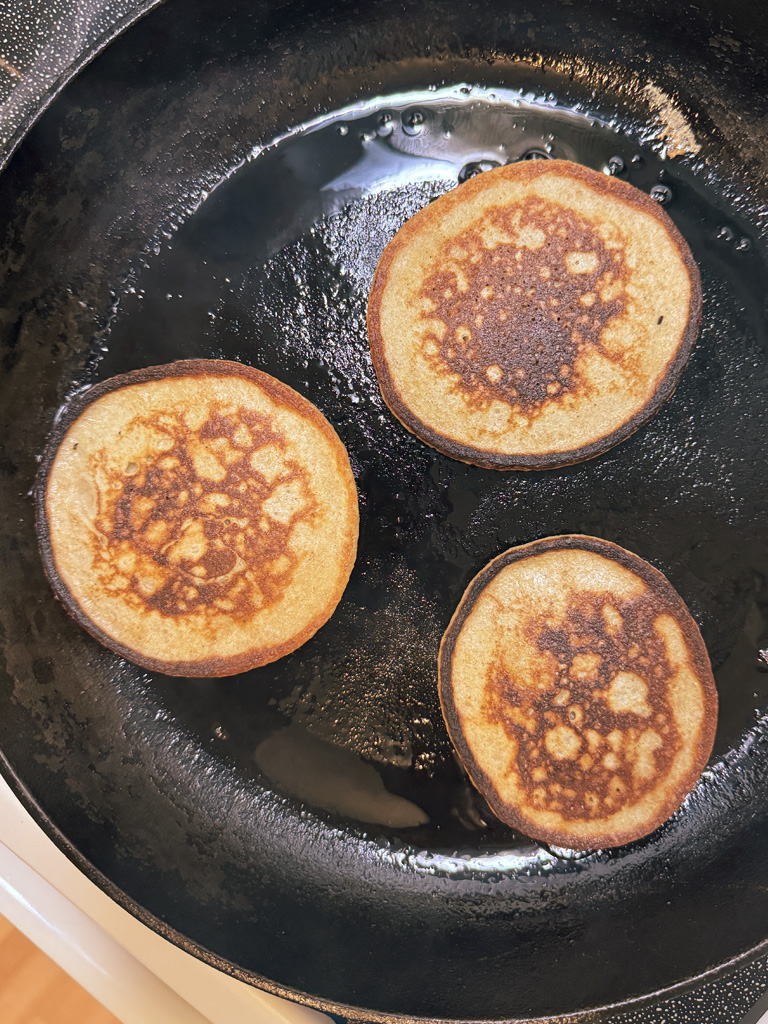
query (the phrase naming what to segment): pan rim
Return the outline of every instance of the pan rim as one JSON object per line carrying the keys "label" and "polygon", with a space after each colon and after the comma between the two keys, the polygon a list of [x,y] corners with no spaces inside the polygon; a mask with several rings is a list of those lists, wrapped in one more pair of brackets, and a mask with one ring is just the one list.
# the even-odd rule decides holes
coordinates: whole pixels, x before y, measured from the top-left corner
{"label": "pan rim", "polygon": [[119,36],[127,29],[155,8],[163,4],[166,0],[134,0],[134,8],[110,24],[87,48],[79,57],[66,67],[38,97],[34,106],[24,116],[0,150],[0,174],[5,170],[14,154],[41,116],[53,103],[72,80]]}

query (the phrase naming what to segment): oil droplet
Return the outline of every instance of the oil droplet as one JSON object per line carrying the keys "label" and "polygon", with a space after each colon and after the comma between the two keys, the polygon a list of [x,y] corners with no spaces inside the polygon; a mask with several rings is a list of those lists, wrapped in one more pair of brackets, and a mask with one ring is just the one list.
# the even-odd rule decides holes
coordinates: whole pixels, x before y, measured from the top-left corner
{"label": "oil droplet", "polygon": [[643,164],[644,160],[641,154],[634,154],[631,159],[631,163],[636,166]]}
{"label": "oil droplet", "polygon": [[420,134],[424,130],[425,120],[425,116],[423,112],[419,110],[414,110],[403,115],[403,129],[406,134],[413,136]]}
{"label": "oil droplet", "polygon": [[768,672],[768,648],[758,650],[757,659],[757,667],[760,672]]}
{"label": "oil droplet", "polygon": [[492,169],[501,166],[499,162],[490,160],[482,160],[468,163],[460,170],[458,178],[460,184],[484,172]]}
{"label": "oil droplet", "polygon": [[222,725],[218,724],[213,728],[213,733],[216,738],[222,740],[226,740],[228,737],[228,733]]}
{"label": "oil droplet", "polygon": [[377,129],[379,137],[387,137],[392,134],[394,130],[393,115],[388,112],[384,112],[379,116],[378,129]]}
{"label": "oil droplet", "polygon": [[661,205],[668,205],[671,201],[673,197],[672,191],[668,186],[659,184],[652,187],[650,191],[650,198]]}
{"label": "oil droplet", "polygon": [[337,130],[340,135],[345,136],[348,134],[349,129],[348,125],[342,123],[337,126]]}
{"label": "oil droplet", "polygon": [[622,157],[617,155],[614,155],[609,158],[606,165],[606,173],[612,176],[620,174],[625,170],[625,163]]}

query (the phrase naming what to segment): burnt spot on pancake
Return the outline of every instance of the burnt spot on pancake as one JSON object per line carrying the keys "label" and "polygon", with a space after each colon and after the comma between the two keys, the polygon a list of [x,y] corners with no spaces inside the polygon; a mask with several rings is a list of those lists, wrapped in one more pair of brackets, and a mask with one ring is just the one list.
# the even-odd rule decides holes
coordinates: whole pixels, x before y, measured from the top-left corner
{"label": "burnt spot on pancake", "polygon": [[628,276],[621,246],[609,246],[588,219],[554,202],[531,197],[518,206],[486,211],[486,221],[495,227],[494,235],[513,239],[486,249],[480,234],[471,230],[445,243],[444,268],[428,277],[420,294],[434,308],[423,317],[428,323],[439,322],[445,329],[428,331],[423,344],[425,358],[435,372],[457,376],[456,388],[471,405],[483,408],[495,398],[529,414],[573,391],[589,388],[579,371],[579,357],[587,347],[601,347],[601,332],[611,320],[622,315],[626,308],[625,286]]}
{"label": "burnt spot on pancake", "polygon": [[[317,512],[305,468],[285,456],[285,439],[266,418],[242,407],[235,413],[211,415],[194,430],[178,415],[168,414],[133,421],[127,429],[147,429],[157,436],[159,451],[126,465],[123,475],[102,483],[93,539],[93,564],[108,591],[121,594],[132,606],[148,608],[170,617],[199,613],[209,608],[236,618],[245,618],[277,601],[291,581],[298,559],[289,542],[296,524]],[[104,457],[94,458],[91,470],[95,478],[104,476]]]}
{"label": "burnt spot on pancake", "polygon": [[622,601],[588,592],[574,596],[563,622],[555,627],[542,625],[537,611],[532,612],[527,638],[541,651],[555,655],[555,669],[550,678],[541,677],[539,690],[519,689],[498,660],[486,683],[483,709],[490,722],[500,722],[515,744],[514,769],[532,807],[558,811],[564,818],[574,820],[597,819],[643,797],[667,772],[682,743],[668,695],[672,673],[662,636],[655,630],[655,618],[664,611],[652,597]]}
{"label": "burnt spot on pancake", "polygon": [[223,360],[185,360],[139,370],[97,383],[66,408],[56,424],[41,462],[36,491],[37,531],[44,568],[57,596],[78,623],[104,645],[144,668],[179,676],[228,676],[267,664],[299,648],[328,620],[341,598],[355,560],[359,522],[356,486],[346,450],[331,425],[315,406],[282,382],[252,367]]}
{"label": "burnt spot on pancake", "polygon": [[717,720],[717,692],[703,639],[682,600],[662,574],[637,556],[609,542],[579,534],[547,538],[506,551],[491,562],[471,581],[442,639],[438,668],[440,701],[449,735],[469,776],[499,818],[532,837],[575,849],[617,846],[649,834],[676,811],[696,783],[711,753]]}
{"label": "burnt spot on pancake", "polygon": [[698,269],[686,242],[670,218],[649,196],[628,183],[565,160],[516,162],[473,177],[426,206],[403,225],[381,254],[369,295],[367,324],[373,364],[385,403],[402,424],[428,444],[451,457],[486,468],[505,470],[550,469],[593,458],[629,437],[670,399],[692,350],[701,318],[701,287]]}

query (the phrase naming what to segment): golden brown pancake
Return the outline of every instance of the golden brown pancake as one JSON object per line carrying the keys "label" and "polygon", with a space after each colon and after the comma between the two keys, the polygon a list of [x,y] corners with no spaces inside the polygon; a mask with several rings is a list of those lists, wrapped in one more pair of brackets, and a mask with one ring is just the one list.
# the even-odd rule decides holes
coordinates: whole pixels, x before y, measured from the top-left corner
{"label": "golden brown pancake", "polygon": [[285,384],[251,367],[219,360],[189,360],[127,373],[92,387],[59,422],[44,457],[38,489],[38,532],[45,569],[56,593],[79,624],[107,646],[137,664],[173,675],[225,676],[268,663],[298,648],[331,616],[346,586],[355,559],[358,531],[357,492],[345,448],[319,410]]}
{"label": "golden brown pancake", "polygon": [[439,659],[440,700],[450,736],[473,782],[499,818],[532,837],[576,850],[618,846],[649,834],[678,808],[698,779],[712,750],[717,716],[717,694],[704,642],[689,612],[666,578],[639,557],[605,540],[576,535],[549,538],[511,549],[490,562],[470,584],[442,640]]}
{"label": "golden brown pancake", "polygon": [[386,248],[375,273],[368,308],[368,329],[374,365],[384,400],[403,425],[431,446],[456,459],[495,469],[546,469],[594,457],[629,436],[670,398],[693,348],[700,320],[701,292],[699,272],[686,243],[667,214],[643,192],[622,181],[566,161],[525,161],[483,172],[430,204],[407,222]]}

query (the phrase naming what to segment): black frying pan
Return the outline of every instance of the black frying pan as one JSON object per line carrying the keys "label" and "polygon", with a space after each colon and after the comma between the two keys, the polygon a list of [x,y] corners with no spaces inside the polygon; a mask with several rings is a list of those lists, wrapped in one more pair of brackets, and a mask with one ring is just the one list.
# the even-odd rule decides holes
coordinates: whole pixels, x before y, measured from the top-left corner
{"label": "black frying pan", "polygon": [[[25,140],[0,180],[0,260],[3,270],[0,417],[2,452],[0,743],[3,773],[47,831],[91,877],[144,921],[200,957],[259,986],[349,1015],[469,1019],[604,1019],[762,951],[768,938],[768,676],[757,652],[768,647],[766,249],[768,118],[768,19],[761,4],[552,3],[535,12],[521,2],[313,4],[172,0],[126,32],[62,93]],[[38,559],[30,494],[39,456],[58,410],[79,387],[137,367],[198,355],[245,360],[281,378],[319,405],[347,444],[360,492],[361,540],[358,562],[336,615],[308,644],[276,664],[227,680],[181,680],[148,674],[112,655],[78,629],[53,598]],[[384,408],[372,373],[364,325],[367,286],[382,248],[410,213],[485,164],[550,155],[614,169],[645,191],[657,186],[701,267],[705,304],[699,345],[672,400],[652,421],[622,445],[593,461],[553,472],[505,475],[452,462],[406,433]],[[722,712],[711,766],[680,812],[652,836],[621,849],[576,856],[529,840],[499,823],[462,774],[445,733],[435,688],[438,641],[468,581],[490,558],[512,545],[567,531],[599,535],[636,552],[666,573],[698,619],[716,671]]]}

